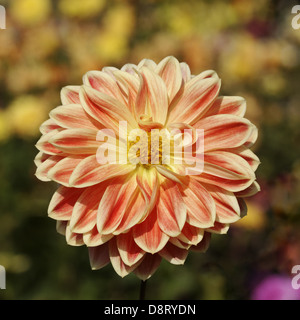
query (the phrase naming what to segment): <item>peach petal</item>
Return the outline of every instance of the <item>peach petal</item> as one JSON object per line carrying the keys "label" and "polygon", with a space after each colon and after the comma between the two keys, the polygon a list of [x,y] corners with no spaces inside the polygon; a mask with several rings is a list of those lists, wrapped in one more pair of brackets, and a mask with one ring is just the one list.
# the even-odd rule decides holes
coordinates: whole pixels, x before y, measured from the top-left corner
{"label": "peach petal", "polygon": [[50,138],[49,141],[52,145],[63,152],[70,154],[92,154],[96,152],[100,145],[100,142],[96,140],[97,134],[97,130],[93,129],[75,128],[77,129],[67,129],[57,133]]}
{"label": "peach petal", "polygon": [[153,122],[164,124],[166,120],[168,109],[168,95],[166,86],[163,80],[157,74],[146,67],[141,68],[139,75],[141,83],[140,86],[136,101],[136,111],[137,119],[141,114],[146,114],[152,117]]}
{"label": "peach petal", "polygon": [[69,181],[70,185],[79,188],[88,187],[117,176],[125,175],[131,172],[135,169],[134,165],[105,164],[103,165],[99,164],[95,155],[91,155],[86,158],[80,162],[74,170],[71,176]]}
{"label": "peach petal", "polygon": [[70,220],[70,227],[73,232],[80,233],[85,233],[91,231],[96,224],[97,220],[97,215],[99,204],[104,193],[108,185],[105,181],[95,186],[85,189],[80,196],[74,206],[71,219]]}
{"label": "peach petal", "polygon": [[133,233],[134,239],[138,246],[143,250],[152,254],[156,253],[161,250],[165,246],[168,241],[169,237],[164,233],[163,233],[158,224],[157,217],[157,212],[156,207],[147,217],[143,222],[133,227]]}
{"label": "peach petal", "polygon": [[132,231],[127,232],[129,233],[124,233],[117,236],[117,246],[122,260],[126,265],[131,266],[135,264],[141,259],[142,259],[145,253],[135,242],[133,238]]}
{"label": "peach petal", "polygon": [[89,254],[90,263],[92,270],[96,270],[100,269],[104,267],[108,264],[110,263],[109,248],[108,243],[105,243],[105,244],[94,247],[90,247],[88,248]]}
{"label": "peach petal", "polygon": [[61,160],[65,158],[61,156],[50,156],[41,163],[38,166],[35,174],[38,179],[42,181],[51,181],[51,177],[49,175],[49,171]]}
{"label": "peach petal", "polygon": [[101,234],[100,235],[96,226],[94,226],[94,227],[92,230],[88,231],[83,234],[83,240],[87,247],[95,247],[100,246],[109,241],[115,235],[111,234],[105,235]]}
{"label": "peach petal", "polygon": [[134,174],[119,178],[115,178],[111,180],[109,184],[106,188],[100,202],[98,210],[97,219],[97,224],[98,232],[104,234],[109,234],[114,232],[120,224],[125,213],[126,208],[129,202],[137,187],[136,178]]}
{"label": "peach petal", "polygon": [[63,105],[73,104],[77,104],[80,103],[79,94],[80,86],[67,86],[61,89],[61,100]]}
{"label": "peach petal", "polygon": [[136,128],[137,124],[134,117],[126,106],[114,98],[104,93],[102,93],[88,86],[82,86],[80,92],[80,100],[83,107],[86,112],[97,121],[102,124],[106,128],[111,129],[118,133],[119,127],[119,121],[127,121],[129,127]]}
{"label": "peach petal", "polygon": [[80,104],[71,104],[67,105],[60,106],[54,109],[50,112],[50,116],[53,122],[62,127],[68,129],[81,128],[98,130],[102,127],[97,122],[86,113]]}
{"label": "peach petal", "polygon": [[144,258],[140,264],[134,271],[137,277],[144,281],[145,281],[151,277],[155,272],[158,268],[160,264],[162,259],[160,255],[158,254],[153,254],[155,255],[150,254],[146,254]]}
{"label": "peach petal", "polygon": [[177,59],[173,57],[170,56],[165,58],[157,65],[156,71],[161,78],[162,78],[166,85],[169,98],[170,103],[171,102],[178,92],[181,87],[182,81],[182,75],[180,65]]}
{"label": "peach petal", "polygon": [[186,221],[187,209],[183,199],[179,188],[175,182],[169,179],[165,179],[160,185],[160,195],[158,200],[157,209],[157,214],[158,224],[161,230],[166,234],[171,237],[175,237],[179,235]]}
{"label": "peach petal", "polygon": [[[210,78],[204,79],[198,76],[188,82],[185,87],[182,97],[169,113],[168,120],[168,124],[175,122],[180,122],[190,124],[192,125],[200,119],[201,115],[205,113],[207,109],[214,100],[218,94],[220,89],[220,79],[212,77]],[[182,110],[186,110],[183,113]]]}
{"label": "peach petal", "polygon": [[165,259],[172,264],[177,265],[183,265],[186,259],[188,254],[188,250],[184,249],[181,249],[174,245],[170,243],[168,243],[159,253],[160,256]]}
{"label": "peach petal", "polygon": [[237,116],[221,114],[222,115],[216,115],[201,119],[197,123],[193,124],[195,129],[200,129],[204,130],[204,151],[207,151],[219,149],[235,148],[240,146],[247,142],[253,130],[253,124],[249,121],[243,118]]}
{"label": "peach petal", "polygon": [[209,108],[207,112],[205,113],[205,117],[206,117],[219,114],[229,114],[241,117],[244,117],[246,110],[246,102],[244,98],[237,96],[219,96]]}
{"label": "peach petal", "polygon": [[70,220],[74,206],[82,192],[82,189],[70,188],[62,186],[57,189],[57,190],[54,194],[50,202],[48,209],[48,213],[49,217],[54,219],[57,220]]}
{"label": "peach petal", "polygon": [[216,214],[216,210],[215,203],[212,197],[208,191],[197,181],[193,178],[191,178],[186,181],[186,186],[182,187],[183,198],[188,210],[187,221],[190,224],[198,228],[207,228],[213,226],[215,220]]}
{"label": "peach petal", "polygon": [[141,262],[143,260],[139,260],[137,263],[130,266],[126,265],[121,258],[117,245],[116,236],[109,241],[109,254],[111,263],[114,269],[119,276],[123,278],[133,271]]}
{"label": "peach petal", "polygon": [[49,179],[57,182],[65,186],[70,186],[69,181],[70,177],[72,174],[75,168],[84,158],[84,156],[80,155],[76,155],[74,156],[70,156],[62,158],[63,157],[58,157],[61,159],[57,159],[55,165],[50,168],[47,175]]}

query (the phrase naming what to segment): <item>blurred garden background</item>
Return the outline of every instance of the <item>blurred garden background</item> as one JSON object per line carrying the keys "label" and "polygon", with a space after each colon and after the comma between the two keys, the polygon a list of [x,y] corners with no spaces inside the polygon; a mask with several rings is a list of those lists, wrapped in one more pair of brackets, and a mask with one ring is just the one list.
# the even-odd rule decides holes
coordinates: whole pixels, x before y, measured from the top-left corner
{"label": "blurred garden background", "polygon": [[[57,234],[54,221],[47,217],[47,206],[56,187],[55,183],[43,183],[36,179],[33,160],[37,152],[35,144],[39,137],[39,125],[48,118],[49,111],[60,104],[60,89],[65,85],[80,85],[83,74],[109,65],[119,67],[126,63],[137,63],[145,57],[157,62],[170,54],[189,64],[194,75],[208,69],[215,69],[222,80],[221,95],[241,95],[247,99],[247,116],[259,129],[259,138],[253,150],[260,158],[261,164],[257,172],[257,179],[261,186],[261,192],[248,200],[248,215],[232,226],[227,235],[214,235],[209,249],[205,254],[191,252],[184,266],[174,266],[164,262],[147,284],[147,299],[256,299],[259,286],[266,279],[271,279],[266,289],[260,289],[260,298],[265,298],[270,286],[275,293],[277,285],[291,298],[300,299],[300,290],[291,289],[291,268],[300,263],[300,29],[293,29],[291,22],[295,15],[290,11],[297,1],[279,0],[206,0],[8,0],[0,0],[0,4],[6,8],[6,30],[0,30],[0,262],[7,270],[6,290],[0,290],[0,299],[137,299],[139,294],[139,280],[132,274],[123,279],[117,276],[110,265],[99,271],[90,270],[87,247],[72,247],[67,245],[63,236]],[[274,280],[274,275],[288,282]]]}

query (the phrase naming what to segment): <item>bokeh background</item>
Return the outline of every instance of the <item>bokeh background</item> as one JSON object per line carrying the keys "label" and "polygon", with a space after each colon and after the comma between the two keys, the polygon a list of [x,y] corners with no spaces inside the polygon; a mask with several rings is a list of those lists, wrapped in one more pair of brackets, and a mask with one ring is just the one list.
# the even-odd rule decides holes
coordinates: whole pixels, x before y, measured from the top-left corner
{"label": "bokeh background", "polygon": [[49,111],[60,104],[59,90],[64,86],[81,84],[83,73],[109,65],[120,67],[127,62],[136,63],[146,57],[157,62],[169,54],[189,64],[194,75],[206,69],[215,69],[222,80],[221,94],[226,95],[239,95],[246,98],[248,107],[246,117],[259,127],[259,138],[254,150],[262,161],[256,175],[263,191],[247,201],[248,215],[232,226],[227,235],[215,235],[206,254],[190,253],[185,266],[174,266],[164,262],[147,284],[147,299],[268,299],[267,292],[278,292],[277,299],[287,297],[300,300],[300,292],[291,288],[291,268],[300,264],[300,161],[299,157],[300,137],[300,29],[294,30],[291,24],[293,16],[291,9],[298,1],[246,0],[206,0],[84,0],[1,0],[0,4],[6,7],[7,28],[0,31],[0,262],[7,270],[7,290],[0,290],[0,299],[138,299],[140,281],[132,274],[123,279],[119,278],[110,265],[99,271],[91,271],[86,247],[72,247],[67,245],[63,236],[56,233],[54,220],[47,217],[47,206],[56,187],[54,183],[42,183],[35,178],[34,158],[37,152],[34,146],[39,137],[38,127],[48,116]]}

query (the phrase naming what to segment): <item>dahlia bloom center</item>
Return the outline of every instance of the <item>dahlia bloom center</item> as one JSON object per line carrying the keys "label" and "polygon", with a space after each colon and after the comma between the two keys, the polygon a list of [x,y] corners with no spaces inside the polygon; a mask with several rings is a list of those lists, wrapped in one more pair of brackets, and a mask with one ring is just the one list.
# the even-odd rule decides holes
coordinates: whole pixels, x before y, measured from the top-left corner
{"label": "dahlia bloom center", "polygon": [[142,134],[137,136],[135,141],[131,134],[128,137],[128,162],[132,163],[141,164],[147,166],[157,164],[166,164],[170,158],[171,146],[172,141],[169,136],[171,136],[167,130],[152,129],[151,131],[142,131],[138,130]]}

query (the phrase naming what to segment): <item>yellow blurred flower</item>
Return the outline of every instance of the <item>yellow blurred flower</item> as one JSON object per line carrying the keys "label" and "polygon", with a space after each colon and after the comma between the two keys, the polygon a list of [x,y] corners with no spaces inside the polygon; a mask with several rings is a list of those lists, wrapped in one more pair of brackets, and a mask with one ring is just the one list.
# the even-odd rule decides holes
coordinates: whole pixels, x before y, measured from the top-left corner
{"label": "yellow blurred flower", "polygon": [[37,63],[37,61],[32,62],[25,62],[21,61],[19,64],[11,65],[6,75],[5,80],[7,88],[13,93],[18,93],[24,92],[33,88],[43,88],[48,86],[51,80],[51,67],[45,63]]}
{"label": "yellow blurred flower", "polygon": [[11,1],[10,8],[10,12],[13,18],[19,23],[25,26],[33,26],[40,23],[44,22],[48,18],[50,14],[52,9],[52,5],[50,0],[15,0]]}
{"label": "yellow blurred flower", "polygon": [[54,52],[58,48],[59,44],[59,38],[55,26],[50,24],[45,24],[47,25],[43,25],[43,28],[38,28],[31,30],[27,31],[24,36],[23,55],[26,55],[28,57],[40,59],[48,56]]}
{"label": "yellow blurred flower", "polygon": [[49,110],[44,101],[34,96],[28,95],[24,95],[17,98],[8,106],[7,113],[8,118],[12,129],[14,133],[24,138],[28,138],[35,137],[39,132],[39,127],[44,120],[47,119]]}
{"label": "yellow blurred flower", "polygon": [[193,20],[191,17],[190,7],[176,5],[174,6],[168,6],[165,11],[166,16],[167,15],[166,19],[168,23],[170,30],[180,37],[181,36],[185,36],[190,34],[193,32],[194,26]]}
{"label": "yellow blurred flower", "polygon": [[118,5],[111,8],[104,17],[102,30],[93,38],[93,51],[98,58],[100,58],[103,64],[110,63],[117,63],[128,53],[130,36],[134,29],[135,25],[135,17],[133,9],[131,6],[124,4],[122,5]]}
{"label": "yellow blurred flower", "polygon": [[263,228],[265,226],[266,222],[266,217],[265,213],[261,207],[257,204],[251,201],[246,201],[247,207],[248,208],[247,215],[235,223],[234,224],[235,227],[238,227],[250,230],[259,230]]}
{"label": "yellow blurred flower", "polygon": [[96,15],[102,10],[106,3],[106,0],[83,0],[85,1],[79,0],[60,0],[59,2],[59,6],[58,6],[60,11],[67,16],[72,17],[87,18],[92,17]]}
{"label": "yellow blurred flower", "polygon": [[8,121],[7,113],[4,111],[0,110],[0,141],[5,141],[10,137],[11,133],[11,129],[10,125]]}
{"label": "yellow blurred flower", "polygon": [[126,37],[130,36],[130,35],[134,29],[135,25],[135,13],[132,7],[128,5],[124,4],[122,5],[118,5],[111,8],[106,14],[104,18],[104,29],[117,36],[122,36]]}
{"label": "yellow blurred flower", "polygon": [[247,82],[253,80],[256,76],[260,74],[263,66],[263,57],[262,53],[264,53],[263,44],[255,39],[247,33],[239,33],[235,35],[233,34],[230,40],[222,50],[220,56],[220,67],[222,76],[227,79],[226,82],[230,81],[234,82],[245,81]]}
{"label": "yellow blurred flower", "polygon": [[103,61],[100,61],[104,64],[107,62],[117,62],[124,57],[128,50],[128,43],[126,39],[121,35],[117,35],[108,31],[101,33],[94,38],[94,42],[93,49],[96,55]]}

